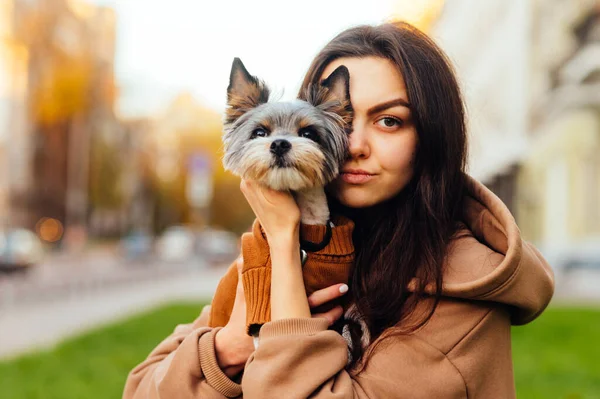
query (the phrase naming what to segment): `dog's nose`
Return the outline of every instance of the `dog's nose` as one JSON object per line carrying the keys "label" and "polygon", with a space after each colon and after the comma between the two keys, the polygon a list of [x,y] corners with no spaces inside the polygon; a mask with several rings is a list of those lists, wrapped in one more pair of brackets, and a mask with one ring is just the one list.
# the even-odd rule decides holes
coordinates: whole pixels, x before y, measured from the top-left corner
{"label": "dog's nose", "polygon": [[278,156],[282,156],[290,150],[292,146],[290,142],[284,139],[275,139],[271,144],[270,148],[270,152]]}

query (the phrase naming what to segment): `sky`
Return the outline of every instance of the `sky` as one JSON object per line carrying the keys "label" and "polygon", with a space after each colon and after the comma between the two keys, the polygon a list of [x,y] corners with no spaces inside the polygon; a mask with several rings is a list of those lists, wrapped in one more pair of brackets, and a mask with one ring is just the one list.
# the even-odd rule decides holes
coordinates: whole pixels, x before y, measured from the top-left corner
{"label": "sky", "polygon": [[393,0],[311,0],[295,1],[255,0],[251,1],[161,0],[89,0],[95,4],[111,6],[117,12],[116,76],[120,91],[117,113],[126,118],[149,116],[161,111],[178,93],[189,92],[201,103],[220,112],[224,109],[230,69],[234,57],[240,57],[250,73],[264,80],[283,99],[293,98],[312,59],[326,43],[345,28],[361,24],[375,24],[383,22],[392,14]]}

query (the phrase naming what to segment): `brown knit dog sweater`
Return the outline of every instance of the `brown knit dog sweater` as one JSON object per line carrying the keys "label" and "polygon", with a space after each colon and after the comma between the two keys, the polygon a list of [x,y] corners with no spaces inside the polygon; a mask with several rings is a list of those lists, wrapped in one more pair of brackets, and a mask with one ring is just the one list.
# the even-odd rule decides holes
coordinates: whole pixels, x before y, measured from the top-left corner
{"label": "brown knit dog sweater", "polygon": [[[271,260],[268,243],[259,222],[255,220],[252,227],[252,232],[242,234],[242,248],[243,262],[242,277],[247,307],[246,325],[248,333],[255,327],[270,321]],[[316,252],[308,252],[308,258],[303,267],[303,275],[307,296],[320,289],[339,283],[347,283],[354,260],[354,247],[352,243],[352,232],[355,224],[349,219],[341,216],[333,216],[331,221],[335,224],[332,228],[331,240],[324,248]],[[219,283],[212,301],[209,326],[213,327],[224,326],[228,321],[233,307],[238,277],[236,262],[235,260]],[[326,225],[307,225],[301,224],[300,233],[304,240],[317,243],[322,241],[326,233]],[[317,311],[323,311],[337,304],[347,307],[347,300],[339,299],[328,304]]]}

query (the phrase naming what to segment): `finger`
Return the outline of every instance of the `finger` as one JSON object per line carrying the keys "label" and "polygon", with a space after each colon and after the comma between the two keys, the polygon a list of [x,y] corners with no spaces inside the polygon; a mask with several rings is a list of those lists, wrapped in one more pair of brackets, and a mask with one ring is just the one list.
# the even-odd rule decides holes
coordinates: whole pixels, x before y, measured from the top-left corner
{"label": "finger", "polygon": [[250,206],[255,215],[259,215],[260,208],[261,202],[258,200],[256,184],[251,180],[241,180],[240,185],[240,189],[246,200]]}
{"label": "finger", "polygon": [[279,204],[286,199],[286,197],[290,194],[286,193],[288,192],[275,190],[263,185],[259,186],[257,191],[261,196],[263,200],[270,205],[275,205]]}
{"label": "finger", "polygon": [[242,189],[247,193],[254,193],[254,192],[259,190],[261,186],[257,181],[250,179],[242,179],[240,183],[240,188]]}
{"label": "finger", "polygon": [[307,298],[310,307],[317,307],[332,300],[342,296],[348,291],[348,286],[345,284],[337,284],[314,292]]}
{"label": "finger", "polygon": [[236,260],[237,275],[238,279],[237,278],[236,293],[236,297],[234,301],[234,307],[236,302],[237,302],[241,299],[243,299],[244,293],[242,276],[243,264],[243,255],[240,255]]}
{"label": "finger", "polygon": [[243,268],[243,257],[241,254],[236,260],[236,265],[239,279],[241,279],[241,275]]}
{"label": "finger", "polygon": [[343,314],[343,309],[341,306],[337,306],[332,309],[326,312],[312,315],[313,318],[324,318],[328,320],[329,326],[330,326],[336,322]]}
{"label": "finger", "polygon": [[230,318],[238,318],[241,320],[245,320],[246,309],[246,305],[245,296],[241,274],[238,274],[238,282],[236,288],[235,298]]}
{"label": "finger", "polygon": [[248,184],[246,180],[245,179],[241,179],[240,184],[240,190],[245,194],[248,189]]}
{"label": "finger", "polygon": [[206,305],[202,308],[201,313],[201,315],[203,315],[210,312],[211,310],[211,305]]}
{"label": "finger", "polygon": [[255,195],[256,197],[254,186],[252,181],[243,179],[240,182],[240,190],[250,205],[252,205]]}
{"label": "finger", "polygon": [[236,287],[236,297],[235,301],[239,300],[238,299],[238,297],[243,298],[244,294],[243,282],[242,277],[241,269],[238,265],[238,281]]}
{"label": "finger", "polygon": [[262,190],[263,197],[268,204],[272,206],[278,206],[290,204],[296,204],[296,201],[290,191],[285,190],[281,191],[275,190],[265,186]]}

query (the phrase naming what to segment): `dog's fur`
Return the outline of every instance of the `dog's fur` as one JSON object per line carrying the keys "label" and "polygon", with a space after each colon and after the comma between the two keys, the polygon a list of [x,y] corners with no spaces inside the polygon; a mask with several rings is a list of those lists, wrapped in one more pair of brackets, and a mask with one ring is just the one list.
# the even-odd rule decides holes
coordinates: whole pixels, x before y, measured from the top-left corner
{"label": "dog's fur", "polygon": [[348,128],[351,122],[352,111],[349,94],[349,72],[345,66],[340,66],[320,84],[310,86],[297,100],[286,102],[269,102],[270,93],[265,83],[250,75],[239,58],[234,58],[227,92],[228,106],[225,117],[224,150],[223,164],[226,169],[243,178],[255,180],[275,190],[290,190],[295,197],[301,212],[301,223],[315,225],[326,225],[330,215],[323,187],[337,177],[348,153]]}

